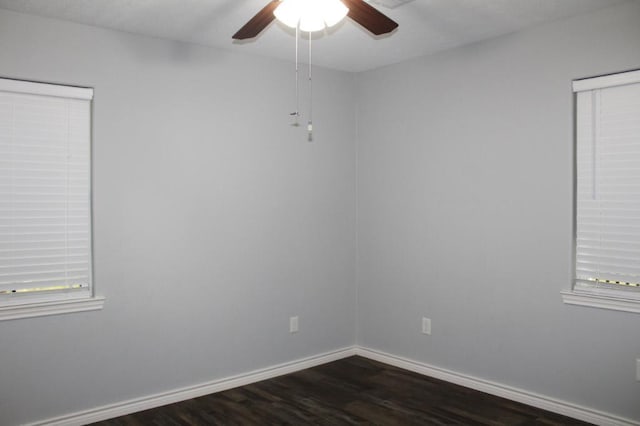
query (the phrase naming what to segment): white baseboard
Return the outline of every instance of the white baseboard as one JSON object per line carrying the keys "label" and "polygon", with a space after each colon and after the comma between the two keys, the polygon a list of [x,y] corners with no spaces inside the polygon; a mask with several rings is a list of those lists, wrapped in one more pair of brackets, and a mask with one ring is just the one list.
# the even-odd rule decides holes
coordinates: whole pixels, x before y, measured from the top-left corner
{"label": "white baseboard", "polygon": [[498,383],[466,375],[371,349],[357,346],[355,354],[363,357],[411,371],[427,376],[439,379],[497,396],[591,423],[603,426],[640,426],[640,422],[555,399]]}
{"label": "white baseboard", "polygon": [[602,426],[640,426],[640,422],[624,418],[519,389],[455,372],[364,347],[354,346],[339,350],[289,362],[247,373],[170,391],[78,412],[29,424],[25,426],[79,426],[198,397],[226,390],[291,373],[348,357],[356,355],[463,386],[497,396]]}
{"label": "white baseboard", "polygon": [[30,424],[25,426],[80,426],[129,414],[222,391],[291,373],[355,355],[356,351],[355,347],[349,347],[343,349],[289,362],[239,375],[178,389],[141,398],[134,399],[62,416]]}

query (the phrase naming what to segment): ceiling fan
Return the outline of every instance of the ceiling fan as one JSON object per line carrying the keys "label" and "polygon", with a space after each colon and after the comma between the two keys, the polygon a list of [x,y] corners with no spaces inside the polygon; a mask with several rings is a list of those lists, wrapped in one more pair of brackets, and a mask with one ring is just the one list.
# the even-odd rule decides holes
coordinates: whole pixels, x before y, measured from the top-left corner
{"label": "ceiling fan", "polygon": [[[344,5],[348,9],[347,16],[370,32],[375,35],[383,35],[391,32],[398,27],[397,23],[373,7],[363,0],[341,0]],[[282,2],[283,0],[272,0],[231,37],[236,40],[243,40],[253,38],[257,36],[276,18],[274,12]]]}

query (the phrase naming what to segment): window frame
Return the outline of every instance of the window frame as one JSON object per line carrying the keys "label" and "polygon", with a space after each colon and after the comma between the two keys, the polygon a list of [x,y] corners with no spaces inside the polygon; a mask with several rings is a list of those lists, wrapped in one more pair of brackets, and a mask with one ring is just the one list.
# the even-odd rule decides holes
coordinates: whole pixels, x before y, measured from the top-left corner
{"label": "window frame", "polygon": [[66,289],[50,291],[38,291],[7,295],[0,299],[0,321],[60,314],[98,310],[103,308],[105,297],[96,296],[93,273],[93,130],[93,88],[51,83],[39,82],[0,77],[0,91],[7,93],[14,93],[70,99],[81,99],[89,102],[88,175],[88,225],[89,229],[88,256],[89,261],[88,270],[88,283],[86,289]]}
{"label": "window frame", "polygon": [[635,313],[640,313],[640,291],[633,289],[628,289],[621,286],[598,283],[586,283],[577,279],[577,226],[578,200],[577,196],[578,188],[578,173],[577,162],[578,140],[577,130],[578,126],[578,114],[577,93],[586,91],[630,84],[640,84],[640,70],[632,70],[594,77],[579,79],[572,82],[573,90],[574,110],[573,137],[574,145],[573,156],[573,225],[572,264],[572,282],[571,289],[561,292],[563,303],[568,304]]}

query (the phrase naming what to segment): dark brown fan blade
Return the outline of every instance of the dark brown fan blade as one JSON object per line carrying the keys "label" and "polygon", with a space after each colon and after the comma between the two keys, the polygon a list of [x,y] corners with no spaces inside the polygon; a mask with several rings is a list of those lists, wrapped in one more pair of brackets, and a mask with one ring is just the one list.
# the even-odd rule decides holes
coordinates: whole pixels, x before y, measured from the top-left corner
{"label": "dark brown fan blade", "polygon": [[389,18],[367,3],[363,0],[341,0],[349,9],[348,16],[353,20],[375,35],[380,35],[389,33],[399,26],[397,23]]}
{"label": "dark brown fan blade", "polygon": [[261,32],[275,19],[273,12],[280,3],[280,0],[273,0],[260,11],[239,30],[234,34],[232,38],[238,40],[242,40],[256,37]]}

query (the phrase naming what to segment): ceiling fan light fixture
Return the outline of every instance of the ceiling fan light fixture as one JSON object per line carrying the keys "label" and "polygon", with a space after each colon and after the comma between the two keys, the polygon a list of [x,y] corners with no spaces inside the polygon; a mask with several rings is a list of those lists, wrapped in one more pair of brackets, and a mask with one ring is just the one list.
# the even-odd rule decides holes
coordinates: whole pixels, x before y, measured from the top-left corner
{"label": "ceiling fan light fixture", "polygon": [[323,30],[325,26],[330,27],[335,25],[341,21],[347,14],[349,10],[340,0],[282,0],[280,4],[273,12],[276,18],[284,24],[292,28],[296,28],[299,26],[302,31],[311,32]]}
{"label": "ceiling fan light fixture", "polygon": [[333,0],[329,1],[320,1],[321,6],[323,9],[322,15],[327,27],[332,27],[337,24],[341,21],[348,15],[349,9],[339,0]]}
{"label": "ceiling fan light fixture", "polygon": [[311,32],[320,31],[325,28],[325,21],[320,17],[316,15],[303,15],[300,19],[300,30],[306,32]]}
{"label": "ceiling fan light fixture", "polygon": [[280,4],[274,11],[273,13],[277,20],[281,22],[285,25],[289,27],[296,28],[300,20],[302,12],[299,0],[283,0]]}

